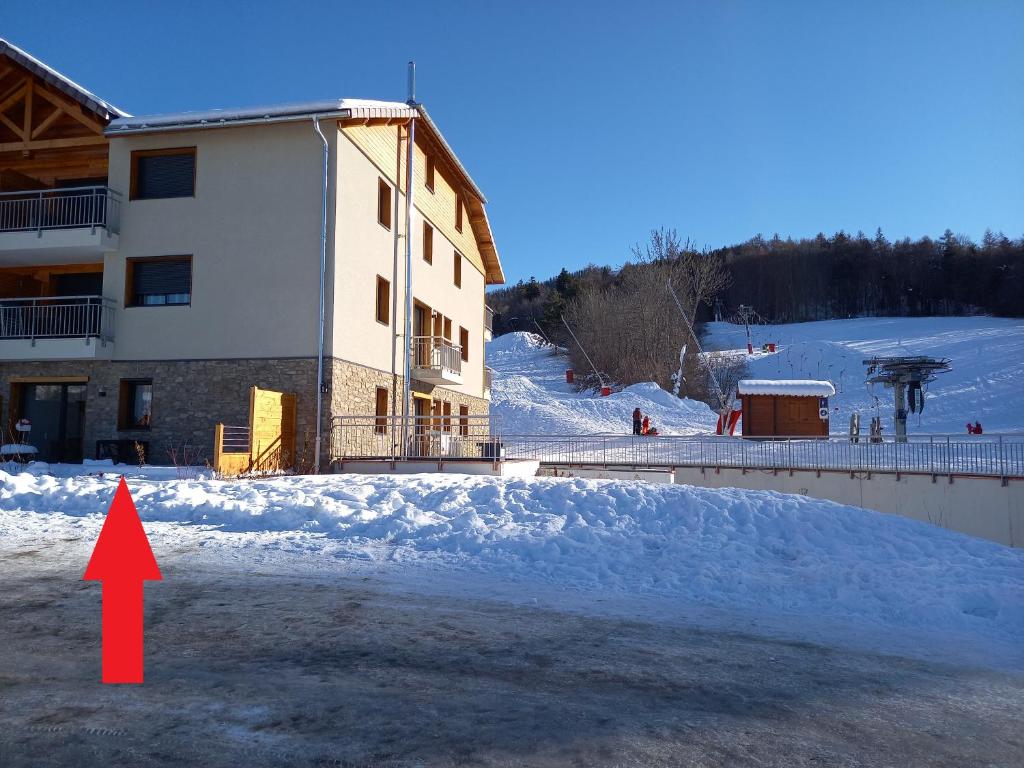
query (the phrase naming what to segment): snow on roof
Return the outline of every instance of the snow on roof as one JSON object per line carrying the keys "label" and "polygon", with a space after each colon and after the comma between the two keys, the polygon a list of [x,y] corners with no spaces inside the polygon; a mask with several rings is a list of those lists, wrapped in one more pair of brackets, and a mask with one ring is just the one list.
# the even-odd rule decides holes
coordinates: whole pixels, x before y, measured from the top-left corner
{"label": "snow on roof", "polygon": [[118,117],[130,117],[127,113],[110,104],[84,88],[67,77],[3,38],[0,38],[0,55],[5,55],[29,71],[35,76],[48,83],[106,119]]}
{"label": "snow on roof", "polygon": [[746,379],[738,381],[738,395],[766,395],[827,397],[835,395],[835,389],[832,383],[828,381],[810,380],[780,380],[758,379]]}
{"label": "snow on roof", "polygon": [[349,113],[345,116],[361,118],[408,118],[417,114],[415,108],[401,102],[354,99],[333,99],[227,109],[217,109],[126,117],[112,121],[106,130],[109,135],[173,128],[206,128],[252,121],[277,122],[328,114]]}

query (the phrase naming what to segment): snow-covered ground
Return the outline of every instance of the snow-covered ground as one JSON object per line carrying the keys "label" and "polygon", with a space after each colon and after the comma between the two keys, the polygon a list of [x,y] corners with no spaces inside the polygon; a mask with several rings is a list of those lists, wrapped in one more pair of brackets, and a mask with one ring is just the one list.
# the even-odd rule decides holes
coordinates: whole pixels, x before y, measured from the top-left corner
{"label": "snow-covered ground", "polygon": [[[840,410],[832,412],[831,431],[845,433],[852,410],[861,412],[862,429],[873,415],[882,415],[886,434],[892,434],[892,390],[866,386],[864,359],[873,356],[924,355],[950,358],[953,371],[940,375],[927,389],[924,413],[909,414],[908,430],[917,433],[966,434],[965,422],[980,420],[986,432],[1019,432],[1024,430],[1024,320],[984,317],[931,317],[923,318],[866,318],[752,327],[752,340],[756,350],[769,341],[778,344],[777,352],[747,358],[750,378],[825,379],[834,382],[837,392],[829,403]],[[745,350],[746,340],[744,327],[726,323],[709,323],[705,347],[710,350]]]}
{"label": "snow-covered ground", "polygon": [[[538,584],[586,600],[586,594],[667,601],[673,605],[756,618],[770,626],[798,628],[802,636],[819,639],[826,626],[840,629],[832,637],[871,636],[870,645],[892,650],[937,650],[1004,665],[1024,665],[1024,552],[949,532],[927,524],[799,496],[760,492],[576,479],[510,479],[440,475],[398,477],[338,475],[235,482],[128,479],[139,511],[154,540],[154,551],[191,549],[197,558],[205,551],[221,567],[248,570],[260,563],[277,562],[276,568],[320,573],[340,563],[373,565],[394,578],[421,581],[423,571],[458,581],[463,592],[480,577],[508,584]],[[0,474],[0,558],[41,541],[96,535],[117,483],[116,475],[63,477]]]}
{"label": "snow-covered ground", "polygon": [[571,434],[630,433],[633,410],[638,407],[648,415],[661,434],[692,434],[713,431],[717,417],[706,404],[676,397],[651,382],[635,384],[604,398],[594,391],[578,392],[574,386],[566,383],[564,375],[569,361],[559,349],[545,344],[537,334],[518,332],[498,336],[487,346],[487,363],[495,372],[491,395],[491,412],[504,434]]}

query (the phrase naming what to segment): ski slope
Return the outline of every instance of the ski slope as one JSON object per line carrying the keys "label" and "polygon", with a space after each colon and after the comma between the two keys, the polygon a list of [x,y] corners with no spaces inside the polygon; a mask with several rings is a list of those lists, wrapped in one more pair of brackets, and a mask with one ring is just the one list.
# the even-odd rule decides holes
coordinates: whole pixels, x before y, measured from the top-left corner
{"label": "ski slope", "polygon": [[[979,420],[987,433],[1024,431],[1024,320],[986,317],[930,317],[922,318],[864,318],[778,325],[751,326],[754,349],[772,341],[778,344],[776,354],[757,354],[747,358],[749,378],[826,379],[833,382],[838,392],[829,400],[833,410],[829,426],[833,433],[846,433],[852,411],[860,411],[863,431],[872,416],[882,415],[885,435],[893,434],[893,392],[881,386],[865,386],[866,368],[861,361],[870,356],[924,355],[951,358],[953,371],[941,375],[927,388],[924,413],[908,414],[908,432],[966,435],[965,422]],[[726,323],[709,323],[704,346],[710,350],[733,350],[745,357],[746,338],[744,327]]]}
{"label": "ski slope", "polygon": [[546,344],[535,333],[515,332],[498,337],[487,345],[487,363],[495,372],[491,393],[491,414],[504,434],[630,434],[633,410],[638,407],[646,414],[661,434],[692,434],[713,432],[717,417],[705,403],[677,398],[653,382],[639,383],[603,398],[593,391],[579,392],[565,381],[565,372],[569,364],[564,352]]}

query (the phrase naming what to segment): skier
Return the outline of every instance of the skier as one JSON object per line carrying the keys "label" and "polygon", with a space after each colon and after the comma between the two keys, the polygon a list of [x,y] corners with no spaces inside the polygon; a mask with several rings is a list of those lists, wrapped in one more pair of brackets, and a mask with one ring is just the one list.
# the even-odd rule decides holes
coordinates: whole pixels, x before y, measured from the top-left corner
{"label": "skier", "polygon": [[648,435],[650,430],[650,421],[648,416],[645,414],[642,420],[642,424],[640,434],[644,435]]}
{"label": "skier", "polygon": [[969,421],[966,425],[967,430],[968,434],[974,434],[974,425],[972,425]]}
{"label": "skier", "polygon": [[854,411],[851,415],[850,420],[850,441],[853,443],[859,443],[860,427],[860,419],[859,412]]}
{"label": "skier", "polygon": [[974,425],[973,434],[978,435],[984,434],[980,421],[976,421]]}
{"label": "skier", "polygon": [[632,419],[633,435],[640,435],[643,415],[639,408],[635,408],[632,415]]}

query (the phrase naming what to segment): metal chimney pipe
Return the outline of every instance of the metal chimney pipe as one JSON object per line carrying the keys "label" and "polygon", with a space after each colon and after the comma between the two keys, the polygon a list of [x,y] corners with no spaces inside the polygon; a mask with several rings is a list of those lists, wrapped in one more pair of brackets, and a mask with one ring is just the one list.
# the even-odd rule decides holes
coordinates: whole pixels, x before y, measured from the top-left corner
{"label": "metal chimney pipe", "polygon": [[416,103],[416,95],[415,91],[416,81],[416,68],[415,61],[408,61],[408,81],[407,92],[408,96],[407,101],[407,105],[414,106]]}

